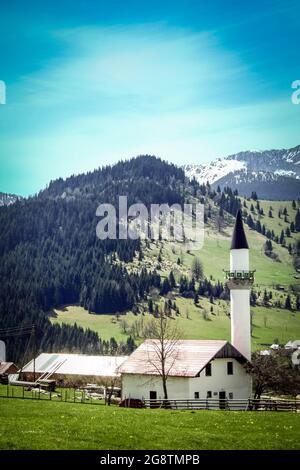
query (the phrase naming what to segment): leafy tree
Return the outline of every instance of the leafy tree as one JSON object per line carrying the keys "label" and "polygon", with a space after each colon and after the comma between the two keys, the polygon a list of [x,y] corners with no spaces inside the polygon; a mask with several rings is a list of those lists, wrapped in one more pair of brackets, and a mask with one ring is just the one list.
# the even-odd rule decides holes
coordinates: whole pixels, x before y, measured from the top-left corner
{"label": "leafy tree", "polygon": [[280,353],[274,354],[267,356],[259,355],[261,353],[257,352],[252,355],[251,364],[246,364],[246,369],[251,375],[253,379],[254,393],[254,398],[259,400],[263,393],[270,392],[281,394],[287,394],[295,396],[299,393],[300,381],[300,373],[293,367],[289,358],[280,355]]}

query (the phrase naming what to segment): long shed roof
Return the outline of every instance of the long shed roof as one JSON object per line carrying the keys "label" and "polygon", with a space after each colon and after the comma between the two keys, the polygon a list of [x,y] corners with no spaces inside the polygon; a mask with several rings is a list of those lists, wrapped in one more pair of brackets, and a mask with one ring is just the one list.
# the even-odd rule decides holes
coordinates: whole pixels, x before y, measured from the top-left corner
{"label": "long shed roof", "polygon": [[[51,372],[52,370],[55,374],[68,375],[101,376],[106,377],[112,377],[118,375],[117,369],[129,356],[93,356],[77,354],[49,353],[42,353],[35,359],[35,369],[37,373]],[[33,360],[32,360],[22,368],[22,372],[33,372]]]}
{"label": "long shed roof", "polygon": [[[165,349],[169,351],[165,355],[165,367],[169,376],[180,376],[193,377],[197,376],[206,365],[212,360],[218,357],[220,358],[224,357],[235,358],[242,362],[248,361],[243,355],[228,342],[224,340],[180,340],[175,345],[165,342]],[[119,368],[119,373],[130,374],[153,375],[160,375],[161,367],[161,348],[159,340],[147,340],[139,346]]]}

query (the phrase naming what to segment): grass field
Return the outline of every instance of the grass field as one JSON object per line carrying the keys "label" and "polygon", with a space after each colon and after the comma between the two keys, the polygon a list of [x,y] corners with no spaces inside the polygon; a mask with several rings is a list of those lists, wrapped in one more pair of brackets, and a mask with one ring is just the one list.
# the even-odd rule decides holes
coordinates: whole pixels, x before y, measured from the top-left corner
{"label": "grass field", "polygon": [[109,407],[67,403],[42,402],[31,400],[4,399],[0,400],[0,449],[34,449],[72,449],[127,449],[197,449],[300,449],[300,416],[294,413],[258,412],[196,411],[144,410],[125,409],[114,406]]}
{"label": "grass field", "polygon": [[[191,299],[184,299],[180,297],[176,299],[176,303],[180,309],[181,315],[176,319],[183,339],[230,339],[230,318],[224,313],[229,311],[229,306],[227,302],[219,301],[213,306],[215,315],[208,313],[208,320],[203,319],[203,310],[209,311],[211,305],[207,299],[201,299],[200,303],[201,308],[195,306]],[[262,345],[267,344],[272,344],[277,337],[282,344],[293,338],[300,338],[300,312],[294,313],[287,310],[262,307],[252,307],[253,319],[253,327],[252,346],[253,350],[262,349]],[[69,324],[76,324],[84,328],[90,328],[98,332],[102,339],[107,340],[113,337],[118,341],[125,341],[130,333],[130,329],[137,323],[142,321],[147,322],[151,316],[147,314],[138,317],[130,312],[126,315],[121,315],[118,321],[115,315],[102,315],[90,314],[81,307],[75,306],[71,306],[59,311],[57,309],[57,317],[51,319],[52,321]],[[128,325],[127,334],[122,331],[121,322],[125,319]],[[138,343],[143,339],[135,337],[136,342]]]}

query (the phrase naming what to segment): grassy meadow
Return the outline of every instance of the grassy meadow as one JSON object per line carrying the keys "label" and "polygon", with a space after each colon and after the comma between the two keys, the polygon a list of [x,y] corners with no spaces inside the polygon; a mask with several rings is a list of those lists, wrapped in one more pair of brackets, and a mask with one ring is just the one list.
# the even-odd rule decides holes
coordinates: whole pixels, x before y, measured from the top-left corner
{"label": "grassy meadow", "polygon": [[152,409],[127,409],[115,407],[27,400],[8,399],[2,398],[0,402],[0,450],[52,450],[121,449],[125,450],[148,449],[187,449],[199,450],[248,449],[299,449],[300,435],[300,418],[298,414],[286,412],[281,413],[273,412],[182,411]]}

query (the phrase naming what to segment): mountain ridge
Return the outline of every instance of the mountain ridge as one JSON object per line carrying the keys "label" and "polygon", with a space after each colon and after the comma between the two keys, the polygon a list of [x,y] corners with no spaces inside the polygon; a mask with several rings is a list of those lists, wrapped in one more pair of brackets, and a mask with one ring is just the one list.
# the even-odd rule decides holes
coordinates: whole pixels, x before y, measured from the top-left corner
{"label": "mountain ridge", "polygon": [[201,184],[208,182],[215,188],[229,186],[233,189],[237,189],[240,193],[250,197],[254,185],[260,197],[264,199],[286,200],[291,199],[298,199],[300,192],[300,144],[290,149],[277,149],[259,151],[255,150],[244,151],[214,160],[206,164],[198,165],[186,165],[182,166],[188,178],[192,179],[194,178]]}

